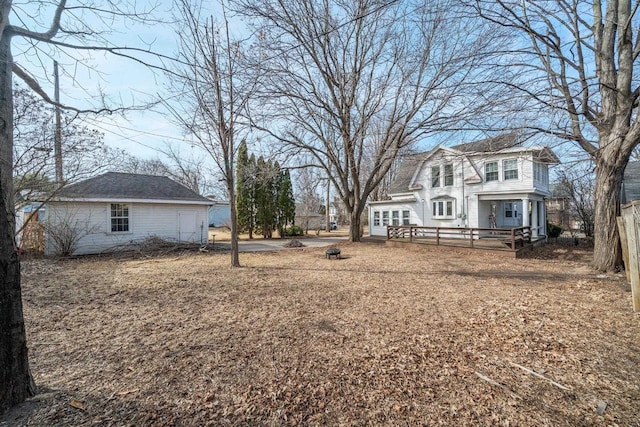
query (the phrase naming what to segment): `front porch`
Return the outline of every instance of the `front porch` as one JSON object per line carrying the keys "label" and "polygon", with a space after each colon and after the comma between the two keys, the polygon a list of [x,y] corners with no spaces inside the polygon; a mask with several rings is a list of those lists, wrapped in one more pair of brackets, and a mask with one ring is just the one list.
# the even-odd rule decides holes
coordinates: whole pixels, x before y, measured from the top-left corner
{"label": "front porch", "polygon": [[437,227],[415,226],[387,226],[387,241],[391,241],[424,244],[459,247],[466,247],[476,249],[485,249],[495,251],[512,252],[516,253],[525,248],[530,248],[538,241],[544,240],[544,236],[533,238],[530,226],[507,228],[487,228]]}
{"label": "front porch", "polygon": [[530,232],[531,240],[538,240],[546,237],[547,232],[546,227],[546,210],[543,197],[532,193],[518,195],[508,195],[482,194],[478,196],[478,210],[477,227],[493,228],[498,229],[510,229],[514,227],[528,227]]}

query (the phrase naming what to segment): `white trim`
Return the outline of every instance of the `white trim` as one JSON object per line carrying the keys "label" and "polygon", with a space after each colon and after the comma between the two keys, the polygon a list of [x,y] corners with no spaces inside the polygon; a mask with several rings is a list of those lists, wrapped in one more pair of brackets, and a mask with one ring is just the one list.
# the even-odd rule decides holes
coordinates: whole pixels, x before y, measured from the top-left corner
{"label": "white trim", "polygon": [[180,200],[156,199],[146,199],[124,198],[61,198],[50,199],[47,203],[64,202],[94,203],[138,203],[161,204],[197,205],[202,205],[211,206],[215,204],[208,201]]}

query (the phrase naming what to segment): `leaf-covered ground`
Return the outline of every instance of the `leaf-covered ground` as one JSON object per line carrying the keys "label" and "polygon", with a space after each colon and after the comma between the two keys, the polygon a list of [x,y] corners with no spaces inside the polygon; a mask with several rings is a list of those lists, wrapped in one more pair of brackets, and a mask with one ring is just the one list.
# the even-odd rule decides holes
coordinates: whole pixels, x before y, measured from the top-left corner
{"label": "leaf-covered ground", "polygon": [[228,253],[190,254],[132,259],[90,258],[60,261],[36,260],[23,263],[23,291],[32,369],[40,395],[1,418],[0,425],[396,425],[520,425],[525,426],[640,425],[640,315],[632,313],[630,292],[621,275],[599,276],[588,268],[588,251],[548,246],[521,260],[487,252],[465,252],[429,246],[414,250],[362,244],[341,245],[343,260],[326,260],[322,249],[289,250],[275,253],[241,254],[242,269],[230,269]]}

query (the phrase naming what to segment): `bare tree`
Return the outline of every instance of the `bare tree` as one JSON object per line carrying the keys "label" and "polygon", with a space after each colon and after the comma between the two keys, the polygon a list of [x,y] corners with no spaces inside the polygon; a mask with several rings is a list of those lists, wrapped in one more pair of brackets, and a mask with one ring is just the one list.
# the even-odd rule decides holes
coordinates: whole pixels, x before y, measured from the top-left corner
{"label": "bare tree", "polygon": [[569,0],[540,1],[472,0],[468,3],[476,7],[480,14],[499,28],[509,28],[521,37],[512,53],[516,59],[514,64],[522,80],[520,84],[508,84],[514,91],[514,96],[525,95],[530,103],[546,113],[546,121],[534,129],[576,144],[591,157],[595,164],[595,200],[594,267],[604,271],[613,269],[620,262],[621,254],[616,223],[621,183],[625,167],[633,150],[640,140],[640,122],[638,115],[640,89],[637,63],[640,47],[638,1],[624,0],[603,1]]}
{"label": "bare tree", "polygon": [[14,132],[13,155],[14,194],[18,200],[33,201],[34,196],[41,200],[52,195],[60,187],[95,175],[120,166],[125,158],[124,154],[105,145],[103,139],[103,134],[83,124],[78,115],[62,114],[61,144],[64,175],[64,180],[60,183],[55,183],[54,136],[54,108],[27,90],[16,85],[14,91]]}
{"label": "bare tree", "polygon": [[[323,206],[323,203],[319,195],[319,191],[323,177],[318,168],[306,167],[298,170],[295,177],[295,197],[297,206],[296,211],[299,218],[304,223],[299,225],[308,233],[310,227],[317,228],[321,225],[319,217]],[[315,221],[311,221],[311,218],[315,218]]]}
{"label": "bare tree", "polygon": [[[107,54],[130,58],[151,67],[162,68],[161,60],[153,64],[145,61],[140,55],[151,55],[148,45],[142,48],[118,47],[108,42],[103,31],[110,29],[118,19],[140,22],[150,18],[148,14],[136,12],[134,3],[114,2],[80,1],[68,7],[66,0],[23,2],[6,1],[0,2],[0,350],[0,413],[34,393],[34,386],[29,368],[21,298],[20,266],[15,239],[15,214],[13,180],[13,143],[14,139],[13,116],[13,75],[17,77],[47,102],[58,105],[46,91],[35,73],[28,70],[29,64],[13,60],[12,41],[15,37],[25,40],[29,50],[29,55],[21,55],[19,59],[35,58],[36,63],[43,63],[43,59],[63,55],[82,67],[83,62],[74,60],[74,51],[79,56],[78,52],[101,51]],[[107,106],[96,106],[95,111],[108,111]],[[81,108],[66,107],[81,113]],[[9,17],[19,24],[9,24]]]}
{"label": "bare tree", "polygon": [[456,12],[455,1],[402,1],[361,0],[351,1],[238,0],[239,8],[245,15],[257,19],[261,41],[267,53],[259,59],[266,75],[262,88],[265,117],[254,116],[254,125],[284,143],[310,154],[317,165],[331,174],[332,181],[350,216],[350,240],[359,242],[361,235],[361,216],[369,196],[386,174],[398,153],[429,133],[448,129],[472,111],[478,112],[484,103],[482,91],[471,92],[474,84],[488,79],[483,61],[491,62],[490,56],[481,57],[500,36],[487,31],[480,20],[472,20]]}
{"label": "bare tree", "polygon": [[223,22],[219,24],[211,17],[203,16],[202,5],[199,1],[177,0],[177,6],[180,12],[180,57],[186,65],[178,70],[174,70],[174,84],[181,102],[176,106],[165,103],[178,123],[183,126],[198,145],[208,153],[217,166],[225,182],[230,204],[231,236],[231,267],[239,267],[238,233],[235,179],[235,164],[238,147],[236,141],[244,136],[249,128],[242,123],[242,117],[246,116],[251,96],[256,84],[255,75],[249,75],[242,69],[245,41],[235,41],[231,39],[228,20],[223,8]]}
{"label": "bare tree", "polygon": [[213,172],[206,167],[204,159],[198,158],[192,156],[188,157],[181,155],[180,150],[173,146],[167,146],[167,148],[161,151],[164,155],[164,159],[157,158],[153,159],[143,159],[133,156],[129,156],[117,170],[130,173],[167,176],[199,194],[206,195],[218,190],[213,181]]}
{"label": "bare tree", "polygon": [[558,176],[557,190],[560,194],[564,195],[568,198],[570,218],[576,220],[581,224],[580,228],[588,238],[593,236],[595,213],[595,206],[593,182],[593,172],[592,168],[578,167],[574,165],[557,172]]}

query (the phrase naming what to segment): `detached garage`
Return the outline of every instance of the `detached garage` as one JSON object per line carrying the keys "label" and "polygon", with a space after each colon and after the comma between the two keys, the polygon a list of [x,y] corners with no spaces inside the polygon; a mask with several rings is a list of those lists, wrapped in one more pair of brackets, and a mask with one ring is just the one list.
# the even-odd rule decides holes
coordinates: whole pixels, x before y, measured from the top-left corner
{"label": "detached garage", "polygon": [[164,176],[156,176],[110,172],[66,187],[46,203],[47,213],[45,240],[45,254],[50,255],[60,252],[61,241],[75,239],[73,254],[94,254],[121,249],[129,244],[142,241],[151,237],[178,242],[205,243],[208,238],[208,208],[213,202],[184,186]]}

